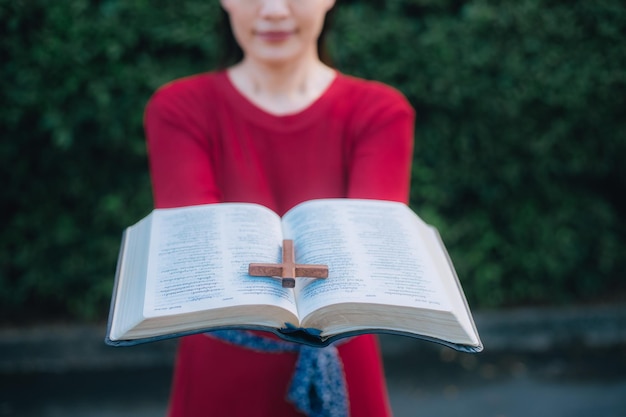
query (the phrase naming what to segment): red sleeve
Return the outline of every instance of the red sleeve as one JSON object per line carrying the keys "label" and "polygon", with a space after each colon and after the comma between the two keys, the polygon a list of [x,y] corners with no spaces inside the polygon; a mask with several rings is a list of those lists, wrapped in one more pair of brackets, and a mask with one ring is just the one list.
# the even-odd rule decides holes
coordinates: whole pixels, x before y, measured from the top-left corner
{"label": "red sleeve", "polygon": [[217,186],[211,156],[215,154],[210,148],[208,118],[200,116],[208,113],[205,102],[199,97],[198,88],[189,88],[189,82],[178,82],[164,87],[155,93],[147,105],[144,119],[154,203],[156,208],[163,208],[212,203],[221,201],[221,194]]}
{"label": "red sleeve", "polygon": [[409,199],[411,168],[413,148],[415,113],[407,100],[398,92],[380,84],[374,93],[363,99],[363,105],[357,116],[358,122],[352,144],[348,194],[348,198],[366,198],[396,201],[407,203]]}

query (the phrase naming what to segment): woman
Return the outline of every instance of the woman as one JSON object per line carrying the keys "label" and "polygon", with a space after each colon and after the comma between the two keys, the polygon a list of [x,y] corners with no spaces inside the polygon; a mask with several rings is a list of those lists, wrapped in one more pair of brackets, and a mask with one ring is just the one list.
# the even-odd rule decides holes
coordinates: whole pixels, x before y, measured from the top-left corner
{"label": "woman", "polygon": [[[227,69],[181,79],[164,86],[151,99],[146,110],[145,123],[155,204],[159,208],[232,201],[260,203],[281,214],[302,201],[318,198],[369,198],[407,202],[411,161],[414,112],[402,95],[389,87],[343,75],[321,62],[318,41],[328,12],[334,5],[334,0],[221,0],[243,59]],[[390,414],[377,339],[369,335],[356,337],[325,349],[304,348],[261,333],[226,332],[185,337],[181,340],[175,370],[169,416],[290,416],[315,415],[386,416]],[[314,358],[308,366],[301,358]]]}

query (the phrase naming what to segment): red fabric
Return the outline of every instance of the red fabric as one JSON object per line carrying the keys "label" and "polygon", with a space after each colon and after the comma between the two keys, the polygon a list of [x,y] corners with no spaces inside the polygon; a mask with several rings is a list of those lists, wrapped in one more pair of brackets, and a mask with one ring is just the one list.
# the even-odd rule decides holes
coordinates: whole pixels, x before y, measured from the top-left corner
{"label": "red fabric", "polygon": [[[292,115],[280,116],[271,115],[251,103],[235,89],[224,72],[214,72],[181,79],[162,87],[151,99],[146,109],[145,123],[155,206],[161,208],[220,202],[252,202],[262,204],[281,214],[300,202],[317,198],[369,198],[407,202],[412,152],[414,112],[401,94],[385,85],[339,74],[324,94],[305,110]],[[302,416],[285,398],[296,358],[292,353],[258,353],[200,335],[181,339],[175,370],[169,413],[170,417],[221,416]],[[368,335],[355,338],[339,347],[346,376],[352,417],[390,415],[383,372],[376,338]]]}

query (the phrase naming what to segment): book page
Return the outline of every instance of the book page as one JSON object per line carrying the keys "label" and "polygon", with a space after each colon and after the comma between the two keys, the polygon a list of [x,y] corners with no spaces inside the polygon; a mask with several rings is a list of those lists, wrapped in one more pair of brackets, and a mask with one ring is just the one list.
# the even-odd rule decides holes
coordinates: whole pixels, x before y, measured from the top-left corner
{"label": "book page", "polygon": [[191,312],[214,308],[256,304],[269,304],[283,307],[295,313],[295,303],[292,290],[282,288],[278,280],[261,277],[249,277],[248,266],[251,262],[280,262],[282,235],[279,217],[267,208],[253,204],[224,203],[171,209],[161,209],[154,212],[144,315],[149,317]]}
{"label": "book page", "polygon": [[131,328],[141,321],[143,310],[143,294],[145,294],[145,279],[131,279],[135,277],[146,277],[148,266],[148,245],[144,243],[149,241],[152,216],[148,216],[126,230],[123,236],[118,262],[118,268],[116,272],[116,288],[114,293],[115,297],[113,315],[111,319],[110,337],[114,340],[118,339],[123,335],[124,329]]}
{"label": "book page", "polygon": [[421,229],[428,228],[405,204],[370,200],[339,199],[335,200],[316,200],[304,203],[287,213],[283,219],[284,236],[293,238],[298,263],[328,264],[329,268],[329,278],[324,280],[302,280],[296,289],[300,317],[304,318],[319,307],[337,303],[361,302],[419,307],[437,310],[447,310],[451,308],[448,298],[419,234]]}

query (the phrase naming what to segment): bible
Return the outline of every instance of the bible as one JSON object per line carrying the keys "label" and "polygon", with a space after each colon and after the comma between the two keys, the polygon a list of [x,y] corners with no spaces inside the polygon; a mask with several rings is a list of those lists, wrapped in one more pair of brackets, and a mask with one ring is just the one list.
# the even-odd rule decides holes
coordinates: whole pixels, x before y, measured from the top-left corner
{"label": "bible", "polygon": [[[405,204],[387,201],[348,199],[321,199],[304,202],[289,210],[282,218],[267,208],[253,203],[222,203],[155,210],[123,233],[105,340],[108,345],[123,346],[221,329],[265,330],[284,339],[316,346],[324,346],[338,339],[365,333],[389,333],[406,335],[440,343],[462,351],[477,352],[482,351],[482,344],[459,280],[443,243],[436,229],[426,223]],[[287,239],[292,240],[297,264],[327,265],[329,271],[324,279],[298,277],[293,288],[282,286],[280,277],[250,276],[249,267],[252,263],[280,264],[283,241]]]}

